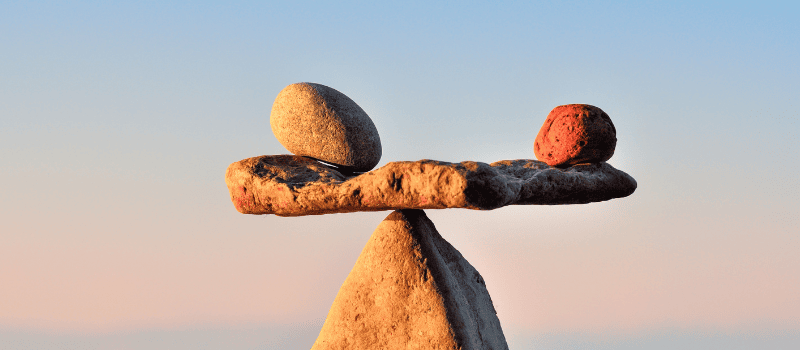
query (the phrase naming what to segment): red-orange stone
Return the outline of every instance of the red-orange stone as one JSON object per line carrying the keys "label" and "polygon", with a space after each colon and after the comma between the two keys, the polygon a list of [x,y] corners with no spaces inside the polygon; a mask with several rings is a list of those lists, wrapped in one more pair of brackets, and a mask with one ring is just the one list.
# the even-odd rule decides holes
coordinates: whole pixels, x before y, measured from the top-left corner
{"label": "red-orange stone", "polygon": [[615,128],[609,116],[598,107],[584,104],[571,104],[556,107],[549,114],[537,136],[534,145],[534,151],[537,158],[551,166],[566,166],[583,163],[594,163],[608,160],[613,155],[617,141]]}

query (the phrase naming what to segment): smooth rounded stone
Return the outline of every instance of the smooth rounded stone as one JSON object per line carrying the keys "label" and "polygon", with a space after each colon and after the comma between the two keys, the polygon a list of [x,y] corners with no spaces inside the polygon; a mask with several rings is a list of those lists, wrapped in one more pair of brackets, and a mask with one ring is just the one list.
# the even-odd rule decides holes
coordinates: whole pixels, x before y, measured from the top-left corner
{"label": "smooth rounded stone", "polygon": [[352,100],[337,90],[320,84],[310,83],[297,83],[288,86],[279,93],[273,105],[270,120],[272,130],[279,142],[293,154],[310,157],[331,164],[344,172],[360,172],[369,171],[377,165],[382,155],[381,143],[377,129],[367,113]]}
{"label": "smooth rounded stone", "polygon": [[584,104],[571,104],[556,107],[551,111],[536,137],[534,145],[534,151],[537,158],[551,166],[566,166],[583,163],[593,163],[606,161],[612,157],[616,144],[616,130],[609,116],[598,107]]}

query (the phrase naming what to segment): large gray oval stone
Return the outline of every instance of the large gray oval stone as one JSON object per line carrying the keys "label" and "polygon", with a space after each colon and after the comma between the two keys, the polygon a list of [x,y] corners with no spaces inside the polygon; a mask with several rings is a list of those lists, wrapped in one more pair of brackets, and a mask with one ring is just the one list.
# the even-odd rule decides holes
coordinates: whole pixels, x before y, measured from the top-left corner
{"label": "large gray oval stone", "polygon": [[293,154],[310,157],[329,163],[347,171],[362,172],[372,170],[378,163],[382,154],[381,142],[376,127],[365,111],[344,94],[332,88],[320,84],[310,83],[297,83],[288,86],[279,93],[273,105],[270,120],[272,130],[279,142]]}

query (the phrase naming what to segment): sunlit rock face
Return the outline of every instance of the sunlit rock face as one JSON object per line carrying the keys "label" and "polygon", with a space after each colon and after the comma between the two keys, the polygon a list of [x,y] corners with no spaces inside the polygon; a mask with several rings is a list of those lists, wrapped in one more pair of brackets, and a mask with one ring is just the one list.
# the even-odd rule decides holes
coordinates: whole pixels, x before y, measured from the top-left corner
{"label": "sunlit rock face", "polygon": [[616,130],[609,116],[598,107],[582,104],[572,104],[555,107],[549,114],[534,141],[534,151],[536,158],[552,166],[557,166],[561,167],[583,163],[593,163],[607,161],[614,153],[616,142]]}
{"label": "sunlit rock face", "polygon": [[304,157],[289,155],[275,155],[249,158],[229,165],[226,175],[226,181],[233,204],[239,212],[249,214],[274,214],[282,216],[295,216],[364,211],[375,211],[401,209],[430,209],[463,208],[481,210],[490,210],[509,205],[537,204],[544,205],[590,203],[628,196],[635,191],[637,184],[632,177],[606,163],[581,164],[564,169],[552,167],[540,161],[522,159],[501,161],[490,164],[470,161],[452,163],[430,160],[391,162],[380,168],[357,176],[347,176],[318,162]]}
{"label": "sunlit rock face", "polygon": [[310,157],[332,164],[347,172],[360,172],[369,171],[377,165],[382,155],[381,141],[376,127],[365,111],[346,95],[332,88],[320,84],[310,83],[297,83],[288,86],[279,93],[273,105],[270,120],[272,131],[280,143],[293,154]]}
{"label": "sunlit rock face", "polygon": [[430,349],[493,350],[508,349],[498,318],[482,276],[454,247],[444,240],[422,210],[397,210],[390,214],[375,230],[338,293],[312,350],[345,349]]}

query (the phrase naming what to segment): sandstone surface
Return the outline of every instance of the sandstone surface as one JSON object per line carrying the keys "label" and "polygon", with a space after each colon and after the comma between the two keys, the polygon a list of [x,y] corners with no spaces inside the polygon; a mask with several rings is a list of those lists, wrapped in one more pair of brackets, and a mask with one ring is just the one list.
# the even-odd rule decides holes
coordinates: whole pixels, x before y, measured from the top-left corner
{"label": "sandstone surface", "polygon": [[350,177],[308,158],[290,155],[271,155],[250,158],[231,164],[226,171],[226,181],[233,204],[239,212],[247,214],[275,214],[281,216],[294,216],[365,211],[375,211],[399,209],[430,209],[461,208],[488,210],[515,204],[578,204],[602,201],[627,196],[635,191],[637,184],[632,177],[604,162],[578,165],[563,169],[552,167],[539,161],[525,159],[500,161],[491,164],[469,161],[454,163],[430,160],[392,162],[370,172]]}
{"label": "sandstone surface", "polygon": [[387,216],[374,232],[338,293],[312,350],[347,349],[450,349],[470,350],[508,349],[497,315],[482,276],[454,247],[444,240],[422,210],[397,210]]}
{"label": "sandstone surface", "polygon": [[609,116],[598,107],[582,104],[570,104],[556,107],[551,111],[536,137],[534,145],[534,151],[536,158],[552,166],[566,166],[583,163],[592,163],[606,161],[613,155],[617,141],[615,128]]}
{"label": "sandstone surface", "polygon": [[293,154],[311,157],[334,165],[346,172],[361,172],[370,170],[378,164],[382,154],[381,142],[376,127],[365,111],[346,95],[332,88],[320,84],[310,83],[298,83],[287,86],[279,93],[273,105],[270,117],[271,128],[276,137],[283,146]]}

